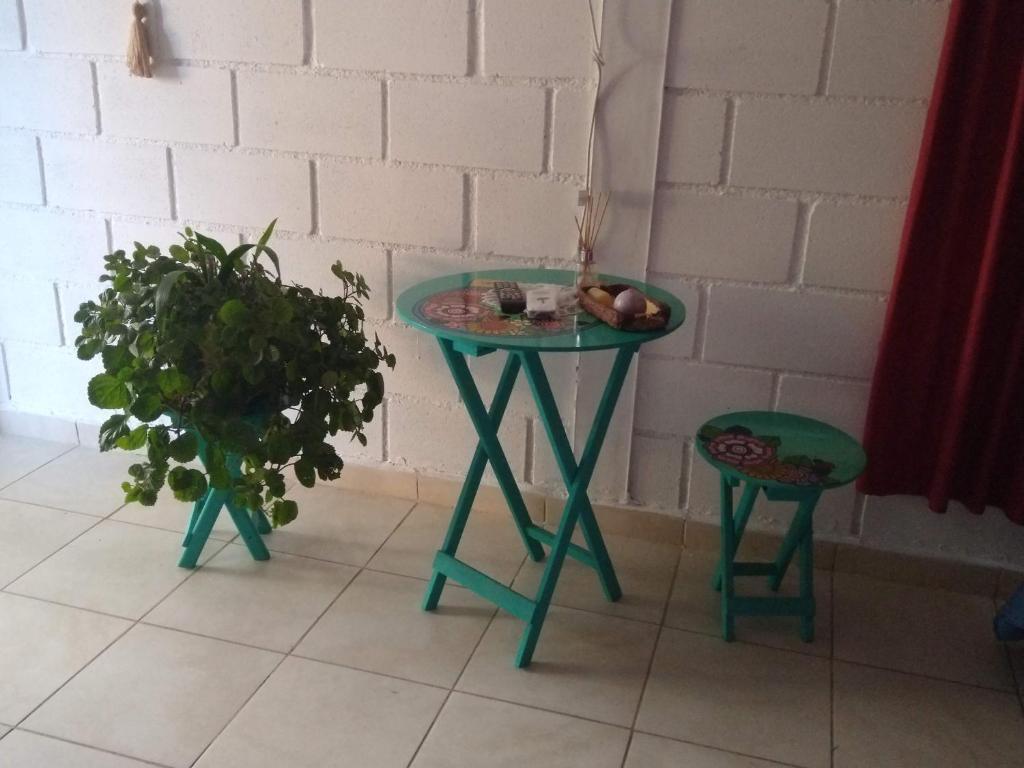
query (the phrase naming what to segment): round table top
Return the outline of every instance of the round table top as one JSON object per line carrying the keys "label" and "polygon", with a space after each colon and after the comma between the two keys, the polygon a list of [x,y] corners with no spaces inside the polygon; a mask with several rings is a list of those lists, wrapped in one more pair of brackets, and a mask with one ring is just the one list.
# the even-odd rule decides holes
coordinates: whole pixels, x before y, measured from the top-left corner
{"label": "round table top", "polygon": [[843,431],[820,421],[784,412],[748,411],[725,414],[711,419],[700,428],[696,445],[701,456],[720,471],[734,478],[779,488],[808,487],[834,488],[852,482],[863,472],[867,458],[859,442]]}
{"label": "round table top", "polygon": [[544,322],[529,321],[524,315],[508,316],[480,301],[490,281],[513,281],[521,284],[540,283],[574,286],[576,275],[575,271],[540,269],[504,269],[451,274],[422,282],[404,291],[396,302],[398,315],[403,321],[432,335],[456,341],[467,341],[486,348],[564,352],[608,349],[645,343],[661,338],[681,326],[686,314],[684,303],[667,291],[638,281],[603,274],[598,278],[605,283],[622,283],[634,286],[650,297],[660,300],[670,307],[669,322],[663,330],[638,332],[618,330],[609,326],[582,310],[575,314]]}

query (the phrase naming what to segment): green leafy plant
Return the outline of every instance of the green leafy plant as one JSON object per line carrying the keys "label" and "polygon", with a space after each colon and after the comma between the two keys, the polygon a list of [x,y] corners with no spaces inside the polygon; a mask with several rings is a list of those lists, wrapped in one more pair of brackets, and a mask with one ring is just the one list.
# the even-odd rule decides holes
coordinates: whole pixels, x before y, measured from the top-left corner
{"label": "green leafy plant", "polygon": [[[182,244],[171,245],[166,256],[156,247],[137,243],[131,256],[120,250],[106,256],[103,281],[110,284],[95,301],[83,302],[74,318],[83,328],[75,343],[81,360],[101,356],[104,370],[88,382],[88,397],[93,406],[120,411],[103,422],[99,439],[101,449],[145,450],[145,459],[129,467],[130,480],[122,484],[127,500],[152,506],[165,482],[179,501],[198,501],[210,487],[231,491],[235,503],[267,513],[276,526],[295,519],[298,504],[286,498],[286,469],[305,487],[340,476],[344,462],[327,438],[345,431],[365,446],[364,425],[370,421],[385,392],[381,364],[394,368],[395,358],[375,335],[372,345],[365,336],[363,302],[370,294],[365,279],[336,262],[330,269],[341,283],[337,297],[281,282],[278,255],[267,244],[275,226],[272,222],[257,243],[228,250],[217,241],[185,227]],[[232,466],[232,457],[242,457],[240,466]]]}

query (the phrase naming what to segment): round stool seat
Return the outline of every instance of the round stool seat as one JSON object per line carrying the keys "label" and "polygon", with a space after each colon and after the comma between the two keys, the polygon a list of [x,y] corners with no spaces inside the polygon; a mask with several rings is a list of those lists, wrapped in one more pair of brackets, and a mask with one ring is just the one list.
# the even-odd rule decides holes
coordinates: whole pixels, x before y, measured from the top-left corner
{"label": "round stool seat", "polygon": [[700,428],[696,445],[700,454],[720,472],[733,479],[756,483],[766,487],[824,489],[842,486],[856,479],[866,467],[866,456],[860,444],[848,434],[828,424],[802,416],[782,412],[746,411],[726,414],[711,419]]}

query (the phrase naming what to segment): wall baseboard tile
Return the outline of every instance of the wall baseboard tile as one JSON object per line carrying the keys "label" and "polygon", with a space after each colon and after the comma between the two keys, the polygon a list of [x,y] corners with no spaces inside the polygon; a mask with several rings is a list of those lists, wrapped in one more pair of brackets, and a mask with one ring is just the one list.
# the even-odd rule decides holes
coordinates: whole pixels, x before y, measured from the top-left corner
{"label": "wall baseboard tile", "polygon": [[[815,543],[815,566],[819,569],[867,576],[883,580],[956,592],[1005,599],[1024,581],[1024,573],[1004,568],[908,553],[867,548],[854,543],[817,539]],[[648,541],[674,544],[689,551],[713,553],[720,547],[719,526],[713,519],[684,518],[636,507],[595,504],[594,510],[604,533]],[[420,472],[389,465],[365,465],[347,464],[335,486],[367,494],[392,496],[440,506],[454,506],[461,488],[462,479]],[[64,443],[94,447],[97,425],[57,417],[0,409],[0,433]],[[557,524],[565,501],[564,497],[549,496],[524,488],[521,492],[531,517],[550,526]],[[772,559],[779,545],[781,534],[750,529],[744,536],[740,557],[759,560]],[[497,486],[481,484],[474,507],[481,510],[500,511],[506,509],[503,495]]]}
{"label": "wall baseboard tile", "polygon": [[0,434],[8,434],[55,442],[73,444],[80,443],[75,421],[59,417],[35,414],[11,410],[0,409]]}

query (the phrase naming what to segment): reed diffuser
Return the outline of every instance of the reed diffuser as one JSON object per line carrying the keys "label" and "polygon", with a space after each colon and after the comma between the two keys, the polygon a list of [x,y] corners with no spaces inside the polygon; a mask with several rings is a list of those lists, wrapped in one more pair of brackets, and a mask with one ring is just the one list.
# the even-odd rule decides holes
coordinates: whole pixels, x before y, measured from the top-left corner
{"label": "reed diffuser", "polygon": [[575,220],[578,232],[578,259],[576,284],[578,288],[587,288],[597,283],[597,270],[594,263],[594,249],[596,241],[611,196],[607,193],[600,193],[594,194],[588,189],[585,193],[582,219],[577,216]]}
{"label": "reed diffuser", "polygon": [[586,289],[597,282],[597,271],[594,261],[595,246],[611,194],[604,192],[594,194],[592,183],[592,178],[597,115],[601,87],[604,62],[601,52],[600,43],[593,4],[593,0],[588,0],[594,45],[593,56],[598,73],[591,118],[587,149],[587,164],[585,188],[580,194],[580,204],[583,208],[582,215],[575,218],[578,233],[577,276],[576,283],[578,288]]}

